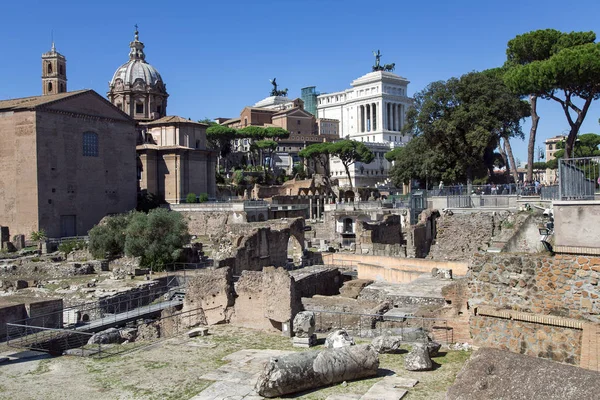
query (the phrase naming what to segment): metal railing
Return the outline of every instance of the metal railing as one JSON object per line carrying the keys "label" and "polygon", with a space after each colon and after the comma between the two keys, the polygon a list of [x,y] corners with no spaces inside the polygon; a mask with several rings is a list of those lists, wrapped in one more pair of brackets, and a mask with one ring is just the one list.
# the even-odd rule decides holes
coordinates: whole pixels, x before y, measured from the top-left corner
{"label": "metal railing", "polygon": [[540,199],[543,200],[559,200],[560,198],[559,185],[553,185],[549,186],[542,186],[540,189]]}
{"label": "metal railing", "polygon": [[600,157],[589,157],[585,158],[559,159],[559,196],[561,200],[594,200],[597,187],[600,183],[599,177],[600,175]]}
{"label": "metal railing", "polygon": [[324,333],[338,329],[344,329],[352,336],[364,338],[371,338],[384,335],[402,335],[410,330],[421,329],[429,335],[434,340],[444,344],[449,344],[454,343],[454,335],[453,328],[446,319],[430,318],[410,316],[388,316],[381,314],[355,313],[328,311],[306,310],[314,313],[315,317],[315,326],[316,332]]}
{"label": "metal railing", "polygon": [[[419,189],[414,191],[422,192],[426,192],[426,197],[453,196],[466,196],[474,194],[479,195],[519,195],[524,194],[525,190],[524,185],[511,183],[509,184],[497,184],[475,185],[470,185],[470,192],[468,185],[463,185],[445,186],[441,188],[437,188],[425,190]],[[531,190],[535,193],[535,188]],[[534,188],[534,185],[529,185],[533,188]]]}
{"label": "metal railing", "polygon": [[[67,354],[77,356],[87,356],[95,358],[103,358],[126,353],[154,343],[158,340],[168,339],[188,331],[190,326],[204,317],[202,308],[198,308],[191,310],[178,312],[157,318],[152,320],[138,319],[126,327],[135,330],[137,336],[133,343],[122,344],[110,343],[109,337],[112,333],[96,333],[84,332],[71,329],[63,329],[32,326],[13,323],[9,324],[10,333],[14,335],[18,332],[18,342],[9,342],[9,346],[46,352],[55,355]],[[139,334],[139,329],[152,324],[156,324],[160,326],[158,337],[152,338],[146,338]]]}

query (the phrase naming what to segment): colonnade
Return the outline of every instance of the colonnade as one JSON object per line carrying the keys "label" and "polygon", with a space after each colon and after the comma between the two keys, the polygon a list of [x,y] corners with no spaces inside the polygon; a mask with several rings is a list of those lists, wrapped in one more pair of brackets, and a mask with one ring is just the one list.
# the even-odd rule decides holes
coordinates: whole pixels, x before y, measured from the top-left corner
{"label": "colonnade", "polygon": [[[357,129],[359,133],[376,131],[378,128],[378,120],[381,107],[376,103],[368,103],[357,107]],[[384,102],[384,107],[385,113],[382,118],[384,130],[400,132],[404,124],[404,104],[389,102]]]}
{"label": "colonnade", "polygon": [[385,103],[386,111],[386,118],[384,122],[384,129],[391,131],[401,131],[402,127],[404,124],[404,114],[403,112],[404,108],[403,104],[387,102]]}
{"label": "colonnade", "polygon": [[369,132],[377,130],[378,105],[375,103],[368,103],[370,104],[361,105],[357,107],[358,114],[357,118],[358,122],[358,131],[362,133],[363,132]]}

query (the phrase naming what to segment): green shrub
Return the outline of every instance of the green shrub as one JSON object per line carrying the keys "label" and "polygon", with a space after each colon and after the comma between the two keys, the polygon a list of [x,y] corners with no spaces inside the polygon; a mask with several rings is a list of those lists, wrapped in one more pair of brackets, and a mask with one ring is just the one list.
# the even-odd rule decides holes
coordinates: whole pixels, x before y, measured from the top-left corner
{"label": "green shrub", "polygon": [[186,203],[197,203],[198,201],[198,199],[195,193],[191,192],[193,193],[188,193],[186,197]]}
{"label": "green shrub", "polygon": [[126,230],[129,220],[131,214],[121,214],[105,218],[104,223],[94,226],[89,232],[89,249],[91,253],[95,258],[116,257],[124,254],[125,238]]}
{"label": "green shrub", "polygon": [[165,264],[172,263],[180,257],[183,247],[189,240],[187,223],[179,212],[171,212],[163,208],[150,211],[148,214],[138,213],[131,214],[125,235],[125,254],[134,257],[141,257],[140,266],[149,267],[156,271],[163,269]]}
{"label": "green shrub", "polygon": [[235,170],[237,171],[234,171],[232,178],[233,183],[237,185],[241,185],[244,180],[244,176],[243,171],[239,170]]}
{"label": "green shrub", "polygon": [[209,199],[209,197],[207,193],[201,193],[198,197],[198,202],[200,203],[207,202]]}
{"label": "green shrub", "polygon": [[68,241],[65,241],[59,244],[58,249],[58,250],[66,255],[76,250],[81,250],[86,249],[88,245],[85,241],[81,240],[72,240]]}
{"label": "green shrub", "polygon": [[41,242],[39,241],[44,241],[47,237],[45,230],[41,229],[39,231],[35,231],[30,234],[31,240]]}
{"label": "green shrub", "polygon": [[136,210],[148,213],[152,209],[159,207],[161,203],[161,199],[155,194],[149,193],[146,190],[142,190],[138,195]]}

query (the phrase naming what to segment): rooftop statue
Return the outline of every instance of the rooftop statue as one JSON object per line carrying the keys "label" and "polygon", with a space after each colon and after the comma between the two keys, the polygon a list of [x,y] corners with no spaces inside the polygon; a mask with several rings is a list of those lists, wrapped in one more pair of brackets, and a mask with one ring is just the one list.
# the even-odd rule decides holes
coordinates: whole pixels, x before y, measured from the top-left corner
{"label": "rooftop statue", "polygon": [[382,56],[382,55],[378,49],[377,52],[373,51],[373,55],[375,56],[376,60],[375,64],[376,65],[372,66],[372,71],[385,71],[390,72],[394,71],[395,67],[395,63],[387,64],[383,65],[383,67],[380,63],[380,60]]}
{"label": "rooftop statue", "polygon": [[287,88],[283,90],[277,90],[278,86],[276,82],[276,78],[273,78],[270,82],[273,86],[273,88],[270,94],[270,96],[287,96],[288,90]]}

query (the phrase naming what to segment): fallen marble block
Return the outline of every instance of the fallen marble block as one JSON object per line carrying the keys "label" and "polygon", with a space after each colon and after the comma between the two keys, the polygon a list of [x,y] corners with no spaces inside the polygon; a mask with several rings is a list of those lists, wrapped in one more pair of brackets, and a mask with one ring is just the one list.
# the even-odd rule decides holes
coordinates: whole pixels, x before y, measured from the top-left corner
{"label": "fallen marble block", "polygon": [[258,379],[255,390],[263,397],[274,397],[303,391],[341,382],[374,376],[377,374],[379,363],[378,355],[371,345],[359,345],[319,351],[307,351],[270,359]]}

